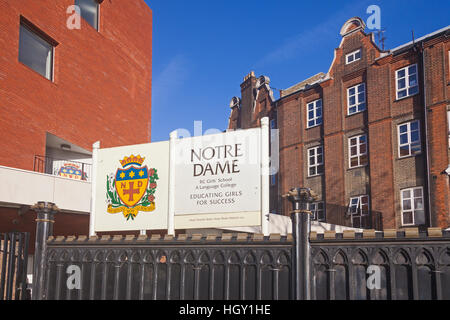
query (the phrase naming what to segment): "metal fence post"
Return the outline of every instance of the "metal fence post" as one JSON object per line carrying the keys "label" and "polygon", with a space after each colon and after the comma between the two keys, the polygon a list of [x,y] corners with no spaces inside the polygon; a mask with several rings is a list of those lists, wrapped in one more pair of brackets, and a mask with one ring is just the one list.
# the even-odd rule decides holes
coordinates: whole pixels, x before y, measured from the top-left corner
{"label": "metal fence post", "polygon": [[47,240],[49,236],[53,235],[53,231],[54,217],[55,213],[59,211],[58,207],[55,204],[47,202],[39,202],[30,208],[37,213],[36,224],[36,233],[35,248],[33,272],[33,281],[32,300],[44,300],[44,284],[45,266],[46,262],[45,260],[47,245]]}
{"label": "metal fence post", "polygon": [[293,206],[291,214],[293,230],[293,234],[295,247],[293,255],[294,266],[295,294],[295,300],[311,300],[311,287],[310,283],[311,279],[310,252],[309,233],[310,235],[310,219],[311,213],[308,209],[308,203],[314,202],[314,196],[312,191],[308,188],[292,188],[286,196]]}

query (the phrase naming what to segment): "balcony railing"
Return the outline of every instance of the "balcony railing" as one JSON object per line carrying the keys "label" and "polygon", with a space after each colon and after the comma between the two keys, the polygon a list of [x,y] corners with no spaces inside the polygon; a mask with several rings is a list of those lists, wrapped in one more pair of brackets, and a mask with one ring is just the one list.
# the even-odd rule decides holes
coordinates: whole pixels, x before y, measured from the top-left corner
{"label": "balcony railing", "polygon": [[42,156],[36,155],[34,159],[34,171],[75,180],[91,182],[92,172],[92,165],[85,163],[70,160],[51,158],[52,157]]}

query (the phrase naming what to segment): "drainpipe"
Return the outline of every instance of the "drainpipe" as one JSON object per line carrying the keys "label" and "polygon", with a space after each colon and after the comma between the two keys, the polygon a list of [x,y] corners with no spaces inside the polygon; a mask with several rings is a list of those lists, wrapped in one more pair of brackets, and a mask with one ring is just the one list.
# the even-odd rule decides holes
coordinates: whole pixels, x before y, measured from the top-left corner
{"label": "drainpipe", "polygon": [[428,125],[428,121],[427,100],[426,79],[425,60],[425,56],[424,45],[421,41],[421,56],[423,83],[423,94],[424,116],[424,120],[425,134],[424,132],[425,140],[425,153],[427,173],[427,194],[428,202],[427,200],[428,212],[429,227],[433,227],[432,219],[431,196],[431,178],[430,161],[429,148]]}

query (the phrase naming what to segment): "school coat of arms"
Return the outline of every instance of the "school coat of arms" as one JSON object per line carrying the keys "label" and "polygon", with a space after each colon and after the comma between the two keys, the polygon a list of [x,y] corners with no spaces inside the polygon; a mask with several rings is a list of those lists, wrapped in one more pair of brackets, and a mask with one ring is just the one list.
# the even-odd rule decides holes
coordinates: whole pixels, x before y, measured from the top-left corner
{"label": "school coat of arms", "polygon": [[155,200],[155,193],[157,186],[158,175],[156,169],[143,166],[145,159],[140,156],[131,155],[130,157],[126,157],[120,161],[122,168],[118,168],[115,174],[112,174],[107,177],[107,201],[108,203],[107,212],[111,214],[123,213],[124,217],[128,220],[134,220],[140,212],[150,212],[154,211],[156,207]]}

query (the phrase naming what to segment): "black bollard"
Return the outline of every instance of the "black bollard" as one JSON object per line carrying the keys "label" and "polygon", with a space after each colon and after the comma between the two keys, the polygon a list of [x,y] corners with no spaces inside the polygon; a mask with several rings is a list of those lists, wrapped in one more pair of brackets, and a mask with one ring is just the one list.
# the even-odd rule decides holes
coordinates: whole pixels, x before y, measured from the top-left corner
{"label": "black bollard", "polygon": [[286,196],[293,206],[291,214],[294,241],[295,241],[294,259],[295,281],[295,300],[310,300],[311,285],[310,260],[310,245],[309,241],[310,227],[310,219],[311,213],[308,209],[308,204],[315,200],[313,193],[309,188],[292,188]]}
{"label": "black bollard", "polygon": [[55,204],[46,202],[39,202],[30,208],[37,213],[36,224],[36,232],[35,249],[33,271],[32,300],[41,300],[45,299],[44,288],[44,268],[45,270],[47,243],[48,237],[53,235],[54,216],[59,210]]}

